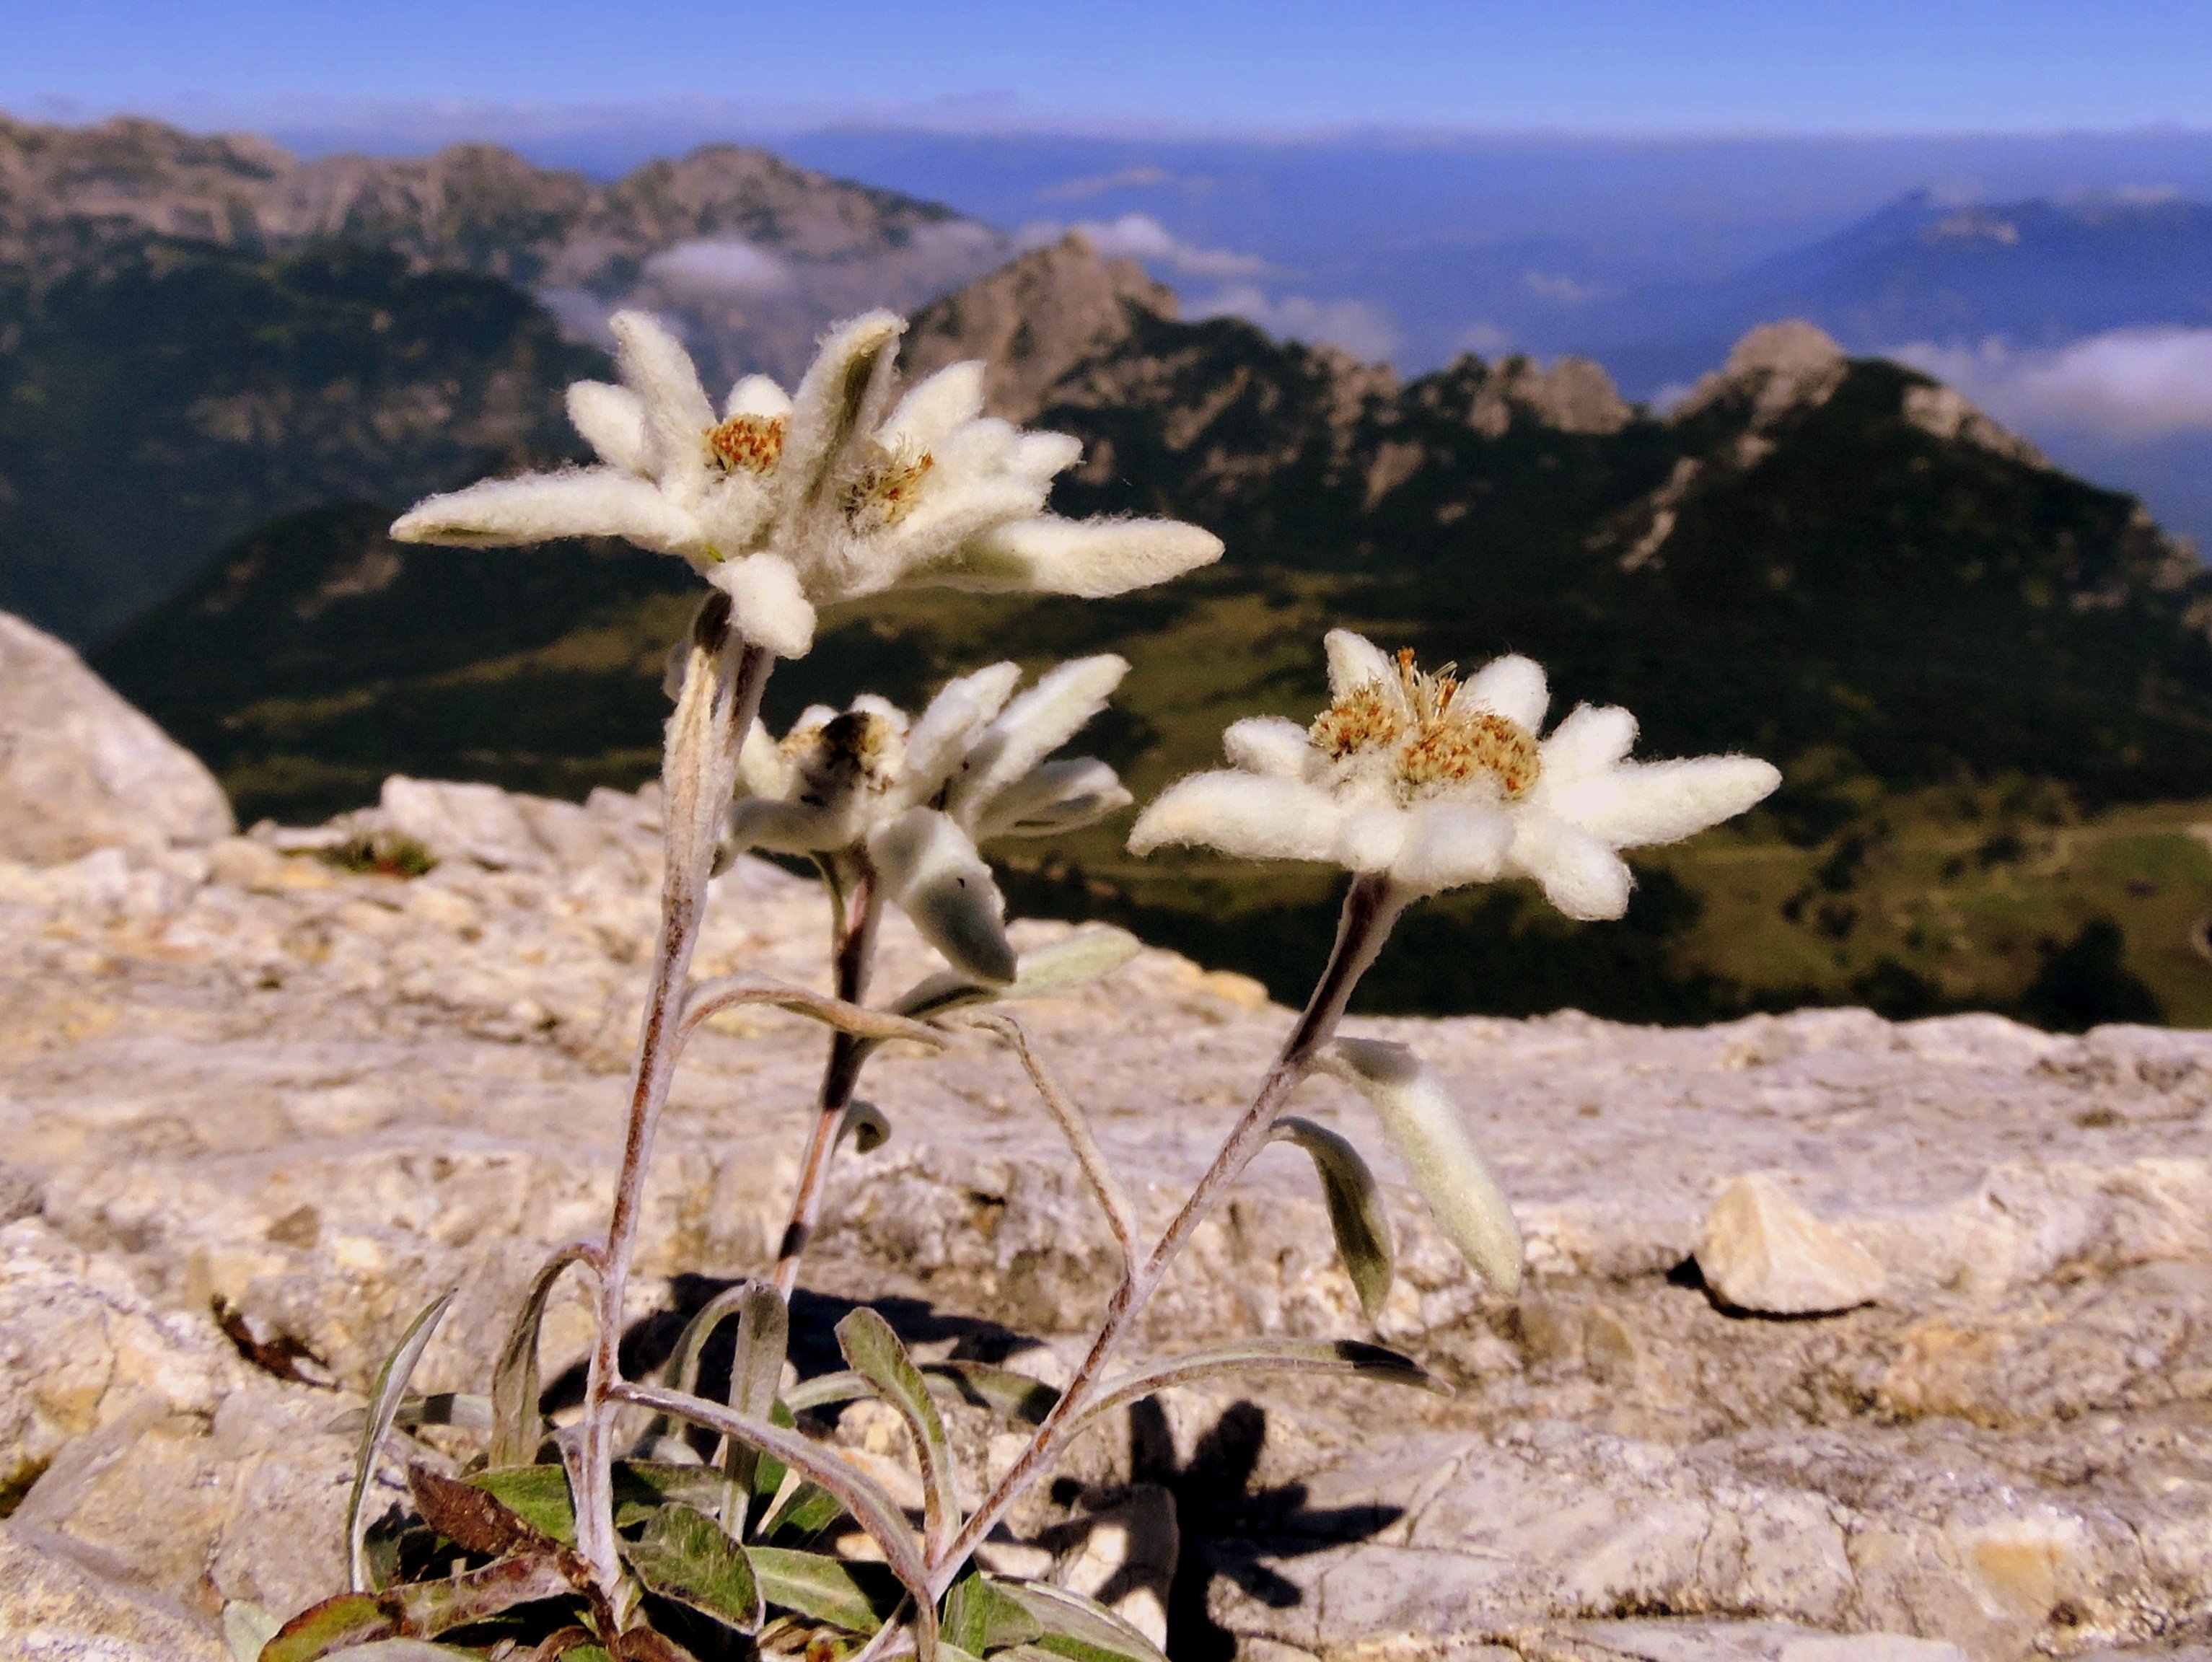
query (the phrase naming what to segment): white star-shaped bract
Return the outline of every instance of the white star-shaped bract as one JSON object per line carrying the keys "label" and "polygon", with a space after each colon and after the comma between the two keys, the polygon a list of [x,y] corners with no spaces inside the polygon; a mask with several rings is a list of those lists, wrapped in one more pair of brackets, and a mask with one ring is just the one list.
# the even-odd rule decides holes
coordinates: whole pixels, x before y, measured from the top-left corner
{"label": "white star-shaped bract", "polygon": [[1053,478],[1079,458],[1079,441],[1062,434],[1026,432],[982,413],[982,365],[957,363],[921,381],[896,399],[896,353],[905,324],[890,312],[872,312],[833,329],[793,395],[761,374],[739,379],[717,415],[683,345],[651,314],[623,311],[611,318],[622,385],[576,382],[567,395],[570,420],[600,458],[597,465],[483,482],[419,503],[392,526],[398,540],[460,545],[522,544],[571,537],[611,536],[684,558],[729,596],[745,637],[783,657],[802,656],[812,644],[817,607],[906,585],[1106,597],[1162,581],[1218,558],[1220,541],[1194,526],[1165,519],[1066,519],[1043,513]]}
{"label": "white star-shaped bract", "polygon": [[1191,775],[1164,791],[1136,822],[1128,845],[1139,855],[1169,843],[1206,845],[1243,858],[1312,860],[1386,876],[1413,896],[1514,876],[1533,878],[1563,913],[1585,921],[1619,918],[1626,909],[1633,878],[1619,850],[1675,841],[1747,810],[1776,788],[1781,775],[1767,762],[1735,755],[1648,763],[1628,760],[1638,725],[1622,708],[1580,706],[1539,743],[1549,698],[1544,671],[1523,656],[1498,658],[1464,683],[1416,671],[1407,654],[1393,660],[1355,633],[1335,630],[1326,640],[1334,704],[1310,729],[1276,717],[1237,721],[1224,735],[1231,768]]}
{"label": "white star-shaped bract", "polygon": [[739,846],[791,853],[864,855],[887,895],[960,973],[987,982],[1008,982],[1015,974],[1015,955],[1005,936],[1004,901],[977,846],[999,837],[1047,835],[1091,823],[1132,800],[1110,766],[1093,759],[1046,760],[1101,710],[1129,665],[1110,653],[1060,664],[1017,699],[1018,665],[1002,662],[948,683],[916,720],[874,695],[862,695],[843,713],[817,706],[803,713],[780,745],[757,723],[741,755],[742,794],[731,810],[732,840]]}

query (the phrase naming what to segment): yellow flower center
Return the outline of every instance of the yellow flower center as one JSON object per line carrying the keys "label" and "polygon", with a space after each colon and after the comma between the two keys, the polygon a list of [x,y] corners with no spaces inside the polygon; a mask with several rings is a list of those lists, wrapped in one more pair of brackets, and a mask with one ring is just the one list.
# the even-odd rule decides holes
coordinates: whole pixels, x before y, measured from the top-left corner
{"label": "yellow flower center", "polygon": [[1408,800],[1441,793],[1486,774],[1494,779],[1507,800],[1520,800],[1532,789],[1540,773],[1540,748],[1534,737],[1512,719],[1489,710],[1454,707],[1461,686],[1452,664],[1432,675],[1418,670],[1410,648],[1397,654],[1398,697],[1378,682],[1365,682],[1350,690],[1315,720],[1308,732],[1313,745],[1336,761],[1370,753],[1386,753],[1391,781],[1399,797]]}
{"label": "yellow flower center", "polygon": [[863,532],[882,530],[896,524],[911,513],[918,499],[921,482],[934,467],[933,457],[927,451],[911,457],[902,451],[888,453],[854,480],[845,493],[844,507],[850,524]]}
{"label": "yellow flower center", "polygon": [[781,416],[735,415],[708,431],[705,440],[712,458],[726,473],[740,470],[763,475],[771,470],[781,458],[788,421]]}

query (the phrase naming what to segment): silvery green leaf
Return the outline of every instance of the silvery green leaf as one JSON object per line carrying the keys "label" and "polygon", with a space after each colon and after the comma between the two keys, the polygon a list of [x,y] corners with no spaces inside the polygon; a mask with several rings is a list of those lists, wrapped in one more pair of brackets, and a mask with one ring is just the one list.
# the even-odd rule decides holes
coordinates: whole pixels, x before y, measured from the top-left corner
{"label": "silvery green leaf", "polygon": [[379,1455],[416,1366],[458,1289],[443,1293],[418,1313],[386,1360],[372,1385],[346,1518],[350,1589],[356,1593],[372,1592],[364,1547],[367,1527],[365,1503]]}
{"label": "silvery green leaf", "polygon": [[672,1503],[652,1513],[639,1539],[624,1546],[624,1556],[647,1590],[697,1610],[743,1633],[757,1633],[766,1615],[762,1593],[744,1550],[710,1517],[690,1507]]}
{"label": "silvery green leaf", "polygon": [[1164,1655],[1151,1640],[1121,1617],[1085,1596],[1046,1582],[1006,1580],[997,1584],[1041,1628],[1033,1648],[1077,1662],[1168,1662]]}
{"label": "silvery green leaf", "polygon": [[[788,1318],[786,1306],[773,1288],[752,1283],[738,1305],[738,1324],[728,1399],[733,1410],[753,1418],[772,1419],[787,1349]],[[732,1535],[743,1536],[761,1463],[758,1450],[738,1439],[728,1439],[722,1465],[726,1481],[721,1514]]]}
{"label": "silvery green leaf", "polygon": [[1353,1283],[1363,1309],[1371,1321],[1379,1317],[1387,1299],[1394,1274],[1394,1247],[1389,1222],[1374,1175],[1352,1144],[1339,1134],[1302,1117],[1286,1116],[1278,1121],[1271,1135],[1296,1143],[1311,1156],[1323,1186],[1326,1205],[1342,1263]]}
{"label": "silvery green leaf", "polygon": [[258,1604],[246,1600],[230,1600],[224,1605],[222,1620],[225,1641],[236,1662],[257,1662],[264,1647],[283,1625],[279,1618]]}
{"label": "silvery green leaf", "polygon": [[985,986],[951,972],[939,972],[918,983],[892,1005],[896,1012],[920,1020],[969,1005],[1002,998],[1029,998],[1054,992],[1103,977],[1126,964],[1142,950],[1142,942],[1127,931],[1109,925],[1091,925],[1081,929],[1064,938],[1019,955],[1015,980],[1005,987]]}
{"label": "silvery green leaf", "polygon": [[876,1484],[848,1463],[797,1433],[693,1396],[649,1386],[623,1384],[613,1393],[641,1407],[677,1416],[717,1433],[748,1441],[833,1495],[884,1552],[886,1564],[924,1607],[921,1621],[932,1644],[934,1637],[933,1600],[929,1597],[927,1567],[923,1548],[896,1503]]}
{"label": "silvery green leaf", "polygon": [[866,1154],[883,1145],[891,1136],[891,1124],[880,1109],[870,1102],[856,1100],[848,1106],[842,1121],[838,1135],[841,1141],[848,1136],[853,1139],[856,1153]]}
{"label": "silvery green leaf", "polygon": [[571,1265],[592,1259],[592,1249],[582,1243],[572,1243],[557,1250],[537,1272],[505,1339],[493,1374],[491,1397],[492,1437],[488,1456],[494,1467],[524,1465],[534,1459],[544,1432],[539,1411],[539,1333],[551,1293],[562,1273]]}
{"label": "silvery green leaf", "polygon": [[1404,1046],[1377,1040],[1339,1040],[1324,1054],[1323,1065],[1365,1095],[1437,1222],[1469,1263],[1491,1286],[1509,1297],[1518,1291],[1522,1272],[1522,1243],[1515,1215],[1490,1168],[1468,1136],[1461,1117],[1436,1074]]}
{"label": "silvery green leaf", "polygon": [[687,1034],[719,1010],[740,1005],[768,1005],[818,1022],[846,1034],[878,1041],[902,1038],[935,1049],[944,1045],[943,1036],[901,1013],[871,1009],[764,976],[742,974],[702,983],[693,988],[685,1001],[684,1027]]}
{"label": "silvery green leaf", "polygon": [[747,1551],[767,1603],[855,1633],[875,1632],[897,1607],[902,1595],[898,1582],[878,1566],[845,1561],[832,1556],[755,1545]]}
{"label": "silvery green leaf", "polygon": [[871,833],[868,846],[889,898],[903,910],[924,939],[944,955],[953,970],[968,980],[1002,986],[1016,979],[1017,960],[1005,933],[1005,903],[988,866],[982,862],[967,833],[943,811],[916,807]]}
{"label": "silvery green leaf", "polygon": [[319,1659],[398,1634],[398,1622],[370,1594],[357,1592],[337,1595],[312,1606],[284,1623],[260,1652],[260,1662],[318,1662]]}
{"label": "silvery green leaf", "polygon": [[[985,1363],[958,1361],[918,1363],[923,1379],[933,1394],[981,1406],[1031,1424],[1040,1423],[1060,1395],[1055,1387],[1029,1375]],[[877,1394],[874,1386],[860,1374],[848,1370],[819,1376],[800,1383],[785,1394],[786,1404],[795,1412],[830,1406]]]}
{"label": "silvery green leaf", "polygon": [[380,1595],[380,1603],[398,1612],[399,1633],[407,1636],[428,1636],[484,1620],[519,1605],[566,1594],[576,1590],[570,1566],[556,1553],[513,1556],[477,1570],[424,1581],[397,1584]]}
{"label": "silvery green leaf", "polygon": [[1382,1347],[1350,1340],[1255,1339],[1234,1342],[1192,1352],[1118,1378],[1082,1411],[1077,1424],[1088,1426],[1109,1411],[1167,1388],[1251,1371],[1304,1372],[1359,1376],[1449,1396],[1451,1387],[1405,1356]]}
{"label": "silvery green leaf", "polygon": [[836,1327],[836,1337],[846,1360],[905,1421],[914,1439],[924,1491],[925,1539],[933,1556],[948,1544],[961,1521],[954,1463],[940,1416],[922,1375],[888,1322],[874,1310],[863,1307],[849,1313]]}

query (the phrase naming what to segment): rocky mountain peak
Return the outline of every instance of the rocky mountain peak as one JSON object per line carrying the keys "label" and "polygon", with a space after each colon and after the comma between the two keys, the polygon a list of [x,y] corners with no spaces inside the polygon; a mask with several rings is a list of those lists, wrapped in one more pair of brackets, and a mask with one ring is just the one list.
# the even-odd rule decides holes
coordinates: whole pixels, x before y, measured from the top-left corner
{"label": "rocky mountain peak", "polygon": [[1756,326],[1735,342],[1723,367],[1701,378],[1675,412],[1677,419],[1693,416],[1734,397],[1748,397],[1753,404],[1755,418],[1770,419],[1794,407],[1823,403],[1842,379],[1848,360],[1843,348],[1826,331],[1803,319],[1790,319]]}
{"label": "rocky mountain peak", "polygon": [[1086,358],[1111,351],[1128,341],[1136,315],[1172,319],[1177,316],[1176,296],[1129,258],[1106,259],[1080,232],[1071,232],[1055,243],[1034,249],[915,315],[902,355],[917,376],[966,359],[987,361],[987,397],[994,413],[1024,422],[1036,416],[1047,390]]}

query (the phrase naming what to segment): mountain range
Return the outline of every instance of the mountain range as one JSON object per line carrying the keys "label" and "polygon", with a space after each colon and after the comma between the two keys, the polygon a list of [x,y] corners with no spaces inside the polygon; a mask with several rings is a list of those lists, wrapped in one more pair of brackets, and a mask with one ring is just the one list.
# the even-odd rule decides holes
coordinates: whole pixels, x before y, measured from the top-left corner
{"label": "mountain range", "polygon": [[[1121,650],[1137,667],[1090,739],[1144,794],[1215,757],[1223,725],[1256,710],[1308,717],[1318,696],[1320,634],[1342,622],[1440,662],[1524,650],[1549,665],[1560,703],[1621,701],[1641,717],[1647,755],[1748,749],[1784,765],[1784,792],[1740,828],[1645,859],[1628,922],[1603,931],[1565,925],[1511,889],[1425,908],[1370,986],[1378,1008],[1525,1010],[1565,1004],[1669,1021],[1847,998],[1902,1014],[1979,1005],[2064,1026],[2124,1016],[2212,1022],[2203,919],[2212,910],[2212,861],[2191,828],[2212,815],[2212,578],[2130,498],[2084,484],[1927,373],[1847,350],[1806,321],[1750,330],[1662,414],[1626,400],[1595,361],[1466,356],[1415,379],[1224,316],[1185,318],[1172,290],[1076,234],[1031,251],[916,312],[904,351],[910,373],[982,355],[994,409],[1085,441],[1054,500],[1066,512],[1165,512],[1216,529],[1230,552],[1212,572],[1112,604],[905,595],[854,606],[771,687],[770,719],[866,684],[908,701],[983,658]],[[656,761],[663,659],[696,591],[681,563],[615,545],[472,552],[400,548],[382,529],[421,490],[577,453],[557,422],[560,385],[605,362],[557,318],[542,283],[611,210],[491,158],[439,158],[345,199],[416,203],[386,218],[347,209],[343,238],[282,230],[305,168],[253,162],[254,147],[162,138],[137,169],[116,130],[98,168],[44,160],[57,198],[11,179],[0,379],[11,494],[0,494],[0,582],[75,608],[81,639],[137,610],[93,651],[97,667],[214,765],[246,816],[311,817],[370,798],[387,772],[485,779],[562,795],[647,777]],[[1291,992],[1330,927],[1326,873],[1127,857],[1111,824],[1008,865],[1009,890],[1025,909],[1112,916]],[[830,223],[867,195],[824,180],[782,221]],[[938,209],[871,199],[877,225],[947,223]]]}

